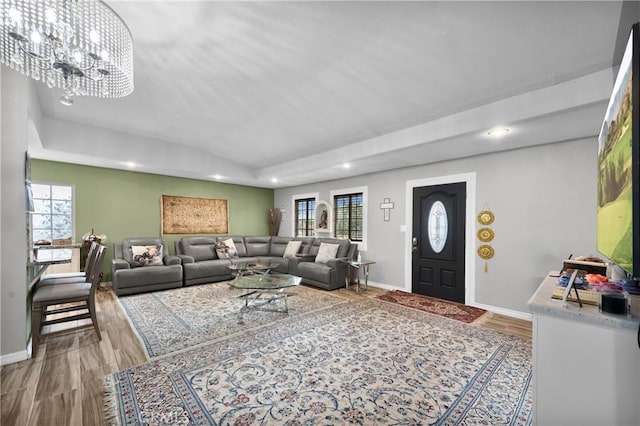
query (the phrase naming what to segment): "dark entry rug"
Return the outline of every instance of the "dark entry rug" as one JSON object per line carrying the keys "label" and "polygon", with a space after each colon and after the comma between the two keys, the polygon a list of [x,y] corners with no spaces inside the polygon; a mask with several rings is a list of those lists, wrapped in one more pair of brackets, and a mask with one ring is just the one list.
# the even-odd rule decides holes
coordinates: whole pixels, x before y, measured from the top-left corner
{"label": "dark entry rug", "polygon": [[381,300],[398,304],[445,317],[467,323],[473,322],[487,312],[486,310],[469,306],[462,304],[410,293],[398,290],[394,290],[382,295],[375,297]]}

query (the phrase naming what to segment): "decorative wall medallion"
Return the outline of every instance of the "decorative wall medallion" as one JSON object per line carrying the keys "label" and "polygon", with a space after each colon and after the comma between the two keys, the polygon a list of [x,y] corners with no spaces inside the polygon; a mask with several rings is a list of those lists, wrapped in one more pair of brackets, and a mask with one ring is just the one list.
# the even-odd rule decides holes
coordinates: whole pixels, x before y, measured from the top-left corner
{"label": "decorative wall medallion", "polygon": [[494,213],[488,210],[483,210],[478,214],[477,218],[479,223],[483,225],[487,225],[492,224],[495,218]]}
{"label": "decorative wall medallion", "polygon": [[485,244],[484,245],[480,245],[477,250],[478,255],[483,259],[485,260],[485,265],[484,269],[485,273],[488,272],[488,265],[487,260],[492,258],[494,256],[495,252],[493,248],[489,245]]}
{"label": "decorative wall medallion", "polygon": [[479,240],[483,242],[488,242],[492,241],[494,237],[494,233],[492,229],[488,228],[485,227],[478,230],[477,235]]}
{"label": "decorative wall medallion", "polygon": [[495,252],[493,248],[489,245],[484,244],[486,245],[480,245],[477,250],[479,256],[483,259],[490,259],[494,256]]}

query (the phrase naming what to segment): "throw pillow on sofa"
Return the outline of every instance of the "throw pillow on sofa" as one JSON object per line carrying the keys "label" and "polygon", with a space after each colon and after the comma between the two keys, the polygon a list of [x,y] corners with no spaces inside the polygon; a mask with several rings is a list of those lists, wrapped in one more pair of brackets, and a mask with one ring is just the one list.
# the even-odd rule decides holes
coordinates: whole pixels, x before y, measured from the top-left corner
{"label": "throw pillow on sofa", "polygon": [[131,246],[133,263],[133,267],[154,266],[162,266],[163,264],[162,246],[154,246]]}
{"label": "throw pillow on sofa", "polygon": [[316,263],[326,263],[330,260],[336,258],[336,255],[340,246],[339,244],[321,243],[319,247],[318,253],[315,260]]}
{"label": "throw pillow on sofa", "polygon": [[296,257],[296,255],[301,247],[302,241],[289,241],[285,249],[283,256],[283,258],[291,258]]}
{"label": "throw pillow on sofa", "polygon": [[238,252],[232,239],[231,238],[221,241],[216,244],[215,248],[218,258],[223,259],[232,259],[239,258]]}

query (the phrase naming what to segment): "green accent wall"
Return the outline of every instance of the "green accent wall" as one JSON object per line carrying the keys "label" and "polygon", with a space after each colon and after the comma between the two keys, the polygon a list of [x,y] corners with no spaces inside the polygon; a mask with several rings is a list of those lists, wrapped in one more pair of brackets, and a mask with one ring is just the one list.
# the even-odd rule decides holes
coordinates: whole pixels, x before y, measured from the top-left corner
{"label": "green accent wall", "polygon": [[105,244],[108,248],[105,264],[103,268],[104,275],[103,281],[111,281],[110,266],[113,253],[113,243],[129,237],[151,237],[162,236],[169,246],[171,254],[175,253],[174,242],[186,235],[180,234],[161,234],[161,195],[168,195],[228,200],[229,218],[229,234],[263,236],[269,235],[268,210],[273,207],[274,193],[272,189],[261,188],[136,172],[33,159],[31,169],[32,181],[39,182],[70,184],[75,186],[75,241],[79,242],[84,234],[93,230],[97,234],[104,234],[108,237]]}

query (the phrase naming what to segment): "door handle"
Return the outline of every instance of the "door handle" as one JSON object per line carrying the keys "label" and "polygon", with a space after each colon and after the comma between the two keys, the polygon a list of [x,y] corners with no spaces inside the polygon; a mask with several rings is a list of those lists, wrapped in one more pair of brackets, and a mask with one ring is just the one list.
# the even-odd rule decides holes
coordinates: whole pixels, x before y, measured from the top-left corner
{"label": "door handle", "polygon": [[417,237],[413,237],[412,240],[412,251],[414,252],[418,251],[418,241]]}

